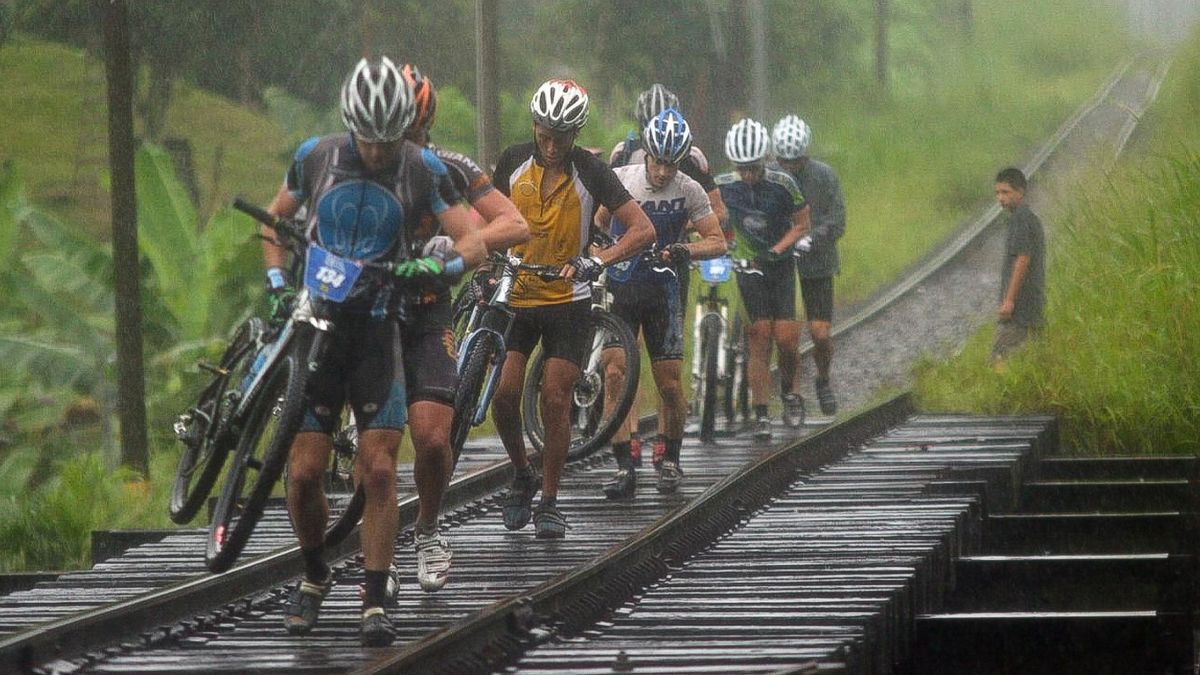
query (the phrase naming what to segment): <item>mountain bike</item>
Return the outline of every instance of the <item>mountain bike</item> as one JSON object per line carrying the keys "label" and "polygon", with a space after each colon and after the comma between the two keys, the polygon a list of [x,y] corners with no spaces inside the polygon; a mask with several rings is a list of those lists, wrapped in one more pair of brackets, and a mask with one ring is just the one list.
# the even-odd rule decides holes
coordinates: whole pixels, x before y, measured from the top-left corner
{"label": "mountain bike", "polygon": [[[608,442],[627,415],[635,398],[640,370],[640,354],[637,341],[625,321],[610,313],[611,296],[607,290],[607,270],[592,285],[591,325],[585,328],[592,332],[591,347],[584,360],[580,376],[573,391],[570,419],[571,433],[568,450],[574,457],[587,454]],[[545,365],[545,350],[539,349],[531,360],[523,394],[523,419],[525,432],[534,448],[541,452],[544,445],[544,426],[540,414],[541,383]],[[601,356],[603,351],[612,348],[621,349],[625,356],[626,374],[614,409],[605,415],[605,382]]]}
{"label": "mountain bike", "polygon": [[547,280],[557,278],[562,267],[524,263],[517,255],[493,253],[490,259],[492,264],[491,275],[481,275],[467,283],[454,302],[454,323],[458,344],[458,387],[456,392],[450,440],[454,463],[457,464],[470,429],[484,422],[508,351],[506,346],[515,313],[509,302],[519,280],[519,272],[526,271]]}
{"label": "mountain bike", "polygon": [[717,409],[721,402],[718,395],[719,389],[724,391],[724,411],[730,427],[735,423],[738,410],[747,420],[749,415],[748,394],[748,383],[746,375],[747,355],[743,323],[740,313],[736,314],[731,323],[729,302],[720,294],[720,288],[734,273],[763,274],[747,261],[725,256],[696,262],[702,282],[707,285],[707,291],[698,297],[693,322],[693,345],[691,369],[692,401],[693,414],[699,418],[699,434],[702,442],[709,443],[715,441]]}
{"label": "mountain bike", "polygon": [[262,319],[252,317],[238,326],[218,363],[198,362],[199,368],[212,374],[212,379],[201,392],[196,404],[178,416],[173,426],[175,435],[185,448],[180,456],[169,502],[169,516],[175,523],[184,524],[192,519],[210,494],[230,450],[237,442],[238,428],[230,421],[245,393],[241,387],[253,363],[253,357],[263,342],[269,328]]}
{"label": "mountain bike", "polygon": [[[294,301],[291,316],[277,329],[263,333],[254,343],[252,365],[236,385],[233,405],[218,421],[228,429],[214,431],[219,439],[224,432],[236,439],[224,484],[214,506],[204,555],[210,571],[222,572],[230,568],[243,549],[286,467],[290,446],[303,421],[309,379],[320,370],[327,345],[336,326],[332,318],[336,306],[347,299],[365,269],[392,273],[396,264],[351,260],[339,256],[306,239],[301,223],[278,219],[239,198],[233,205],[274,230],[277,241],[290,250],[297,265],[303,260],[303,285]],[[343,492],[330,500],[331,518],[325,542],[337,543],[358,524],[366,496],[354,482],[353,467],[353,442],[348,446],[335,444],[327,482],[342,484]]]}

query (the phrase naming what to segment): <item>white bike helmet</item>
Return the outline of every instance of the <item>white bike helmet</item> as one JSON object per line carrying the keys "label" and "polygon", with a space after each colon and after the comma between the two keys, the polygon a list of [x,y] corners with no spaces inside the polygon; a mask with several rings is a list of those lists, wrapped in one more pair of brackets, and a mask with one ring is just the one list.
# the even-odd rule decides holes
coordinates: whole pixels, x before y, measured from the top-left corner
{"label": "white bike helmet", "polygon": [[660,83],[654,83],[638,97],[635,110],[635,115],[639,128],[644,128],[654,117],[667,108],[673,108],[678,109],[679,105],[677,96]]}
{"label": "white bike helmet", "polygon": [[728,159],[736,164],[746,164],[756,162],[763,159],[767,155],[770,139],[768,131],[763,124],[748,118],[743,118],[731,127],[725,138],[725,153]]}
{"label": "white bike helmet", "polygon": [[772,135],[775,154],[779,159],[792,160],[798,159],[806,155],[811,139],[811,129],[802,119],[795,115],[789,114],[778,121],[774,127]]}
{"label": "white bike helmet", "polygon": [[642,135],[644,151],[652,158],[675,164],[688,155],[692,142],[692,135],[688,124],[679,111],[669,107],[658,113],[645,127]]}
{"label": "white bike helmet", "polygon": [[530,108],[534,122],[555,131],[569,131],[578,130],[586,124],[588,117],[588,95],[585,89],[572,80],[552,79],[542,84],[535,93],[530,104]]}
{"label": "white bike helmet", "polygon": [[413,89],[392,61],[385,56],[375,61],[361,59],[345,81],[341,90],[340,103],[342,119],[347,128],[358,138],[369,143],[388,142],[400,139],[415,116]]}

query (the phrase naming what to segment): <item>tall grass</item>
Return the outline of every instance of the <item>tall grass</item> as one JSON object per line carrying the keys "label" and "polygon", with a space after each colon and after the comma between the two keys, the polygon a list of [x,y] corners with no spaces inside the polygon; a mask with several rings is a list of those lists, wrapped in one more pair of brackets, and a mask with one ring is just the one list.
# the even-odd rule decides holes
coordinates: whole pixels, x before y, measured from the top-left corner
{"label": "tall grass", "polygon": [[[74,569],[87,567],[90,563],[91,532],[96,529],[115,529],[164,525],[169,486],[161,481],[150,484],[139,482],[133,473],[124,469],[113,470],[106,466],[98,453],[88,452],[63,462],[53,480],[38,490],[23,494],[9,493],[0,499],[0,572],[40,569]],[[158,453],[154,458],[151,469],[154,475],[164,476],[173,471],[172,459]]]}
{"label": "tall grass", "polygon": [[1139,158],[1131,159],[1108,177],[1096,171],[1064,210],[1048,219],[1052,230],[1048,279],[1047,325],[1044,337],[1016,355],[999,375],[984,366],[992,332],[990,327],[973,336],[960,355],[942,364],[929,359],[918,368],[916,390],[923,408],[1009,412],[1051,411],[1063,416],[1066,444],[1079,452],[1194,453],[1200,450],[1200,304],[1200,147],[1193,133],[1200,120],[1200,89],[1193,78],[1200,61],[1199,39],[1178,61],[1150,120],[1159,123]]}
{"label": "tall grass", "polygon": [[1038,0],[1015,0],[1003,3],[975,3],[977,26],[971,42],[923,23],[905,28],[933,33],[906,39],[904,43],[927,45],[923,52],[896,55],[915,65],[895,74],[889,91],[883,92],[870,81],[840,97],[812,101],[801,92],[780,95],[796,102],[794,110],[811,121],[814,131],[813,156],[828,161],[839,173],[846,194],[848,225],[840,246],[842,273],[837,280],[838,304],[865,299],[941,242],[958,224],[987,204],[991,191],[990,179],[1001,165],[1021,164],[1095,90],[1128,50],[1129,40],[1121,34],[1113,6],[1088,0],[1065,0],[1049,3]]}

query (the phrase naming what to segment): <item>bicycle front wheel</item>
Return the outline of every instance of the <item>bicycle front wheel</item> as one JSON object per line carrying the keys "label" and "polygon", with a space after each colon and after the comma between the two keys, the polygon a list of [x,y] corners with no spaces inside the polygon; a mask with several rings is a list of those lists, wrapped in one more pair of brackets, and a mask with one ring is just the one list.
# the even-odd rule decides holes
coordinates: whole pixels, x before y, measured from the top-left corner
{"label": "bicycle front wheel", "polygon": [[[619,318],[604,310],[594,310],[591,316],[593,331],[592,345],[573,393],[570,420],[569,456],[573,458],[589,454],[608,442],[629,413],[635,399],[640,369],[638,344],[627,324]],[[540,400],[545,362],[545,350],[540,350],[531,363],[526,379],[523,400],[524,427],[532,445],[540,452],[544,447],[545,427],[540,412]],[[604,411],[605,385],[601,352],[605,349],[619,348],[625,356],[626,374],[620,392],[615,392],[617,404],[607,415]]]}
{"label": "bicycle front wheel", "polygon": [[702,442],[709,443],[715,439],[715,424],[719,382],[718,361],[720,345],[721,319],[719,315],[710,313],[703,318],[701,326],[701,350],[702,358],[701,371],[703,379],[701,391],[700,420],[700,438]]}
{"label": "bicycle front wheel", "polygon": [[261,516],[268,499],[284,470],[292,442],[302,423],[305,403],[307,340],[297,339],[288,352],[274,366],[265,378],[247,412],[233,459],[226,474],[223,488],[214,508],[206,545],[206,563],[210,570],[217,573],[227,571],[237,559]]}
{"label": "bicycle front wheel", "polygon": [[470,431],[474,424],[474,418],[484,387],[500,353],[499,339],[495,334],[484,332],[472,340],[464,357],[455,397],[453,422],[451,429],[450,441],[454,466],[457,466],[464,445]]}
{"label": "bicycle front wheel", "polygon": [[217,366],[215,376],[201,394],[197,403],[187,414],[188,425],[169,502],[169,516],[174,523],[183,524],[191,520],[209,495],[219,475],[229,451],[236,441],[226,422],[231,409],[237,405],[237,399],[232,390],[247,373],[254,354],[254,347],[264,328],[260,319],[251,318],[239,326]]}

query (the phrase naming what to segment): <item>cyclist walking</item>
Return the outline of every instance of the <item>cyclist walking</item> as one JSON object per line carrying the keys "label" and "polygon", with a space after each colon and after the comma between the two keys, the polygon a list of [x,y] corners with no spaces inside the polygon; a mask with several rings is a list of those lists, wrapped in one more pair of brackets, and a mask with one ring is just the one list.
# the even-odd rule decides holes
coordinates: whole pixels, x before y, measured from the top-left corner
{"label": "cyclist walking", "polygon": [[807,322],[813,345],[813,356],[816,369],[815,391],[822,414],[831,415],[837,412],[837,400],[830,382],[830,375],[833,347],[830,333],[833,310],[833,276],[839,272],[837,241],[845,232],[845,203],[837,175],[831,167],[810,157],[808,151],[812,136],[811,127],[796,115],[787,115],[778,121],[771,133],[778,166],[794,178],[811,210],[810,232],[795,245],[796,265]]}
{"label": "cyclist walking", "polygon": [[[308,633],[316,623],[321,604],[332,584],[332,575],[324,559],[324,532],[329,511],[321,481],[332,449],[332,438],[343,404],[348,401],[361,431],[355,469],[366,496],[362,528],[366,578],[361,625],[362,643],[374,646],[390,644],[395,634],[385,610],[394,542],[398,528],[395,457],[407,419],[408,398],[452,395],[453,383],[428,383],[425,393],[407,389],[402,356],[428,352],[430,331],[401,329],[396,317],[405,318],[419,299],[381,274],[363,286],[367,290],[342,305],[335,320],[339,328],[325,358],[325,365],[311,380],[306,418],[289,451],[287,505],[304,559],[306,574],[286,603],[284,624],[290,634]],[[362,59],[344,81],[340,98],[341,115],[349,133],[309,139],[298,148],[283,184],[267,211],[278,218],[292,217],[305,205],[308,231],[313,240],[347,258],[402,261],[395,270],[399,277],[436,277],[450,282],[486,254],[442,162],[432,153],[401,138],[415,114],[412,89],[390,58]],[[286,254],[265,229],[264,254],[273,306],[280,315],[287,311],[288,281],[284,272]],[[415,228],[425,219],[435,219],[456,242],[454,249],[433,256],[412,258]],[[416,474],[436,473],[439,462],[432,454],[416,457]]]}
{"label": "cyclist walking", "polygon": [[[414,478],[419,498],[418,514],[413,528],[418,584],[427,592],[439,591],[448,580],[453,555],[448,542],[438,529],[443,494],[452,474],[453,464],[449,440],[457,378],[455,356],[447,346],[453,344],[450,299],[447,284],[434,281],[423,290],[424,301],[409,308],[404,328],[405,382],[408,398],[408,416],[414,453]],[[400,73],[413,92],[413,120],[403,134],[405,139],[432,150],[445,166],[447,180],[472,204],[483,223],[479,232],[486,246],[505,247],[528,240],[528,226],[509,200],[495,190],[486,174],[468,157],[428,145],[429,131],[436,113],[436,93],[430,80],[411,64],[405,64]],[[446,244],[451,242],[436,219],[421,219],[412,230],[409,248],[412,253],[447,254]]]}
{"label": "cyclist walking", "polygon": [[[643,162],[617,168],[615,173],[652,222],[663,261],[676,269],[686,270],[688,261],[724,255],[727,246],[719,224],[701,185],[680,170],[680,163],[690,154],[692,134],[683,115],[669,107],[654,117],[642,131]],[[679,466],[686,407],[681,381],[684,306],[680,301],[680,277],[674,270],[657,268],[645,258],[635,258],[610,268],[608,279],[613,298],[612,312],[627,322],[634,333],[642,331],[652,363],[652,370],[659,396],[666,449],[656,487],[662,493],[674,492],[683,476]],[[603,488],[609,498],[633,496],[636,490],[636,476],[627,427],[622,424],[613,438],[612,449],[619,471]],[[624,353],[617,348],[604,351],[606,411],[616,407],[615,396],[625,375]],[[597,213],[596,222],[617,237],[624,235],[627,226],[602,206]],[[702,238],[693,244],[682,241],[688,228],[696,230]]]}
{"label": "cyclist walking", "polygon": [[[531,274],[522,274],[523,290],[510,301],[516,311],[505,360],[493,403],[493,420],[514,467],[514,482],[503,500],[504,526],[511,530],[521,529],[533,518],[538,538],[563,538],[567,524],[556,503],[559,481],[567,457],[571,399],[591,337],[587,329],[591,310],[591,281],[597,279],[604,266],[632,256],[654,240],[654,227],[611,170],[599,159],[574,143],[587,120],[589,99],[586,90],[571,80],[552,79],[541,84],[530,103],[534,141],[510,147],[501,154],[494,176],[497,189],[509,196],[530,225],[532,240],[512,249],[528,263],[563,266],[559,280],[544,281]],[[520,400],[528,357],[540,340],[547,355],[541,395],[545,437],[543,460],[544,479],[540,480],[526,456],[520,413]],[[628,225],[628,233],[614,246],[589,256],[589,232],[596,209],[602,205]],[[542,498],[535,513],[530,507],[541,483]]]}
{"label": "cyclist walking", "polygon": [[[680,110],[678,97],[661,83],[654,83],[639,95],[635,106],[634,115],[638,129],[629,132],[628,137],[614,146],[610,154],[609,165],[615,169],[627,165],[641,166],[645,157],[642,138],[642,132],[653,118],[667,108]],[[688,153],[679,163],[679,170],[699,183],[707,195],[713,211],[723,228],[726,221],[726,210],[720,194],[712,175],[707,157],[698,146],[693,144]],[[653,463],[656,468],[660,466],[666,450],[663,422],[669,414],[662,406],[661,399],[658,410],[659,430],[653,442]],[[637,414],[630,415],[628,430],[631,434],[631,455],[635,466],[641,466],[641,441],[637,436]],[[688,284],[689,270],[685,264],[675,269],[679,279],[680,305],[686,308],[688,301]],[[643,382],[639,382],[638,405],[634,410],[640,410],[641,406]]]}
{"label": "cyclist walking", "polygon": [[766,126],[745,117],[730,128],[725,140],[725,154],[735,164],[735,171],[718,176],[716,181],[722,192],[736,240],[734,256],[752,260],[760,274],[739,274],[737,281],[744,308],[748,316],[748,377],[756,420],[753,437],[758,440],[769,440],[772,434],[768,407],[770,380],[769,363],[772,340],[778,348],[781,391],[784,404],[784,422],[795,429],[803,423],[804,413],[803,401],[797,390],[799,383],[799,327],[795,320],[795,281],[791,249],[809,230],[809,209],[796,183],[787,173],[765,167],[771,138]]}

